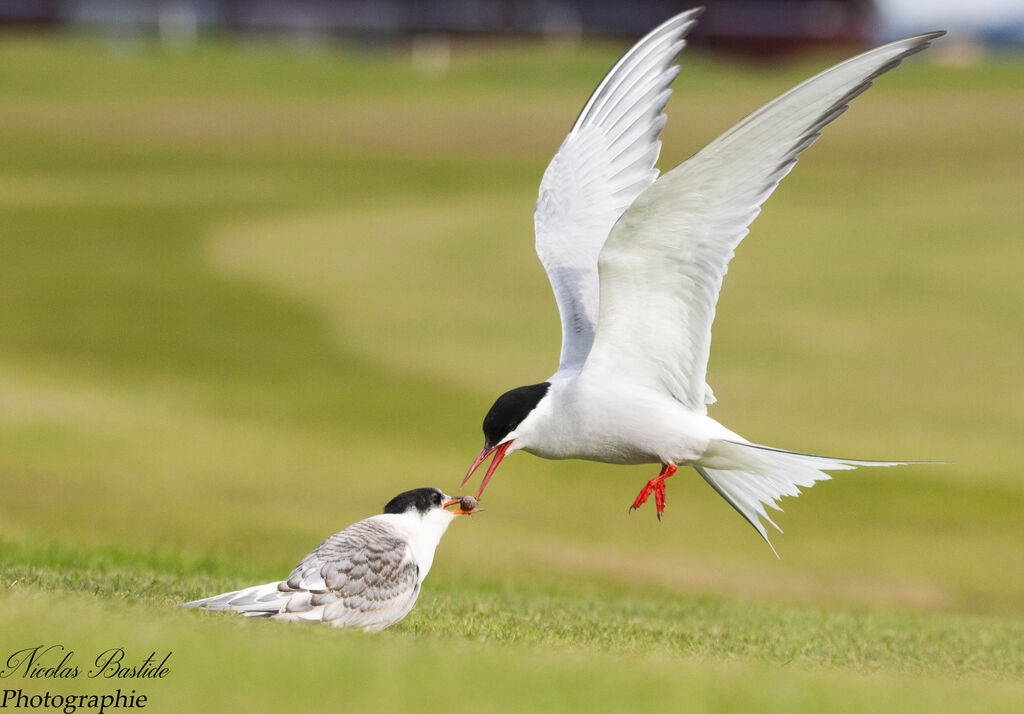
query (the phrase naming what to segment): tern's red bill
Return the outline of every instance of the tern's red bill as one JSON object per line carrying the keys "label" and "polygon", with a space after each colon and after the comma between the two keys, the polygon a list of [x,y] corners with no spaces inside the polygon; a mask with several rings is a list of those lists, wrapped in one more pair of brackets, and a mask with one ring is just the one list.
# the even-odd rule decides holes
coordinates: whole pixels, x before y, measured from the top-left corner
{"label": "tern's red bill", "polygon": [[480,498],[490,479],[512,443],[512,439],[489,449],[485,446],[478,455],[464,478],[461,486],[464,486],[483,462],[493,453],[494,457],[486,472],[478,491],[477,498]]}

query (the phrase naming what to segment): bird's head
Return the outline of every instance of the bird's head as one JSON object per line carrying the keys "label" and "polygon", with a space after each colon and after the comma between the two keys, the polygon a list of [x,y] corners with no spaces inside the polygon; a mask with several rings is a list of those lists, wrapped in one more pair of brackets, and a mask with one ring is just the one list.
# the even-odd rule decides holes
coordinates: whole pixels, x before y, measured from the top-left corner
{"label": "bird's head", "polygon": [[477,508],[476,499],[469,497],[450,497],[439,489],[430,487],[425,487],[406,491],[397,495],[386,504],[383,511],[385,514],[406,515],[426,519],[448,522],[460,515],[470,515],[485,509]]}
{"label": "bird's head", "polygon": [[477,497],[481,496],[487,484],[501,461],[509,451],[526,446],[522,443],[515,443],[520,437],[525,422],[548,393],[551,385],[548,381],[538,384],[519,387],[502,394],[491,407],[483,421],[484,445],[462,482],[463,487],[480,465],[493,453],[494,457],[481,483]]}

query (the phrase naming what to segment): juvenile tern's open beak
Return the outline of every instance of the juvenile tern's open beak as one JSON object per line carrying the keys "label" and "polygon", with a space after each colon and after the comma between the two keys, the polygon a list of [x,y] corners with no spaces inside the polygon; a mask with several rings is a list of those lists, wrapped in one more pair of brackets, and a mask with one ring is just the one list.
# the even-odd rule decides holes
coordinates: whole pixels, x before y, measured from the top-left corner
{"label": "juvenile tern's open beak", "polygon": [[450,512],[459,515],[470,515],[487,509],[480,508],[475,505],[477,499],[470,499],[474,506],[468,510],[462,507],[463,505],[464,498],[454,498],[445,502],[444,507],[446,509],[452,506],[458,506],[458,507],[450,510]]}
{"label": "juvenile tern's open beak", "polygon": [[483,479],[476,498],[480,498],[491,477],[508,450],[512,443],[512,439],[503,443],[489,449],[485,446],[478,455],[463,480],[461,486],[465,486],[468,481],[481,464],[494,452],[494,457]]}

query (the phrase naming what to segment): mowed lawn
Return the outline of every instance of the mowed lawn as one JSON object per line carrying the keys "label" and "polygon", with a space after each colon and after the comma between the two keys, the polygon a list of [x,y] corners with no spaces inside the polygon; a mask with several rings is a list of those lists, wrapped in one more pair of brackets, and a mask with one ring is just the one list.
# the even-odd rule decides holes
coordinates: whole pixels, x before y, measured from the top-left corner
{"label": "mowed lawn", "polygon": [[[130,662],[173,651],[167,678],[149,681],[3,679],[0,689],[81,693],[133,688],[149,697],[148,711],[417,710],[532,711],[1019,711],[1024,697],[1024,263],[1024,60],[999,56],[968,67],[937,64],[922,54],[880,80],[808,151],[768,204],[729,269],[715,324],[709,379],[719,399],[710,414],[756,442],[847,457],[950,462],[843,474],[782,505],[777,560],[752,530],[691,471],[670,480],[666,519],[626,509],[653,469],[510,457],[488,487],[485,514],[455,523],[442,543],[416,611],[390,631],[369,635],[177,610],[180,601],[281,577],[325,536],[375,511],[401,489],[433,484],[452,493],[481,444],[480,421],[500,391],[545,379],[555,368],[560,330],[549,287],[533,252],[532,207],[541,173],[591,90],[627,44],[456,46],[448,73],[415,68],[404,52],[210,42],[181,55],[148,43],[2,36],[0,57],[0,669],[17,649],[60,643],[84,665],[108,647],[123,647]],[[769,70],[689,53],[674,87],[660,166],[673,166],[754,108],[839,56]]]}

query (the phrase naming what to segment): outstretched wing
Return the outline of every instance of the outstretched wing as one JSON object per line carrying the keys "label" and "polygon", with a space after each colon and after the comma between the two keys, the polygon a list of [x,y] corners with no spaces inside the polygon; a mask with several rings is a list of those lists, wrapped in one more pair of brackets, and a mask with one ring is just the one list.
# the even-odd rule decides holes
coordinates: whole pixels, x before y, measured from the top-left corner
{"label": "outstretched wing", "polygon": [[672,62],[685,45],[684,37],[703,8],[676,15],[645,36],[620,59],[594,91],[543,176],[535,211],[536,249],[554,290],[562,323],[562,345],[558,372],[580,370],[592,346],[598,311],[598,255],[614,223],[639,194],[654,182],[659,172],[653,168],[662,146],[658,138],[666,120],[663,110],[671,92],[669,86],[679,70]]}
{"label": "outstretched wing", "polygon": [[689,159],[662,176],[634,202],[615,225],[600,255],[600,315],[595,341],[583,373],[609,375],[671,393],[679,401],[701,414],[714,399],[705,381],[715,307],[727,265],[763,203],[796,162],[798,155],[818,138],[821,129],[845,111],[850,100],[868,88],[874,78],[898,65],[902,59],[927,47],[941,32],[903,39],[872,50],[822,72],[759,109]]}

